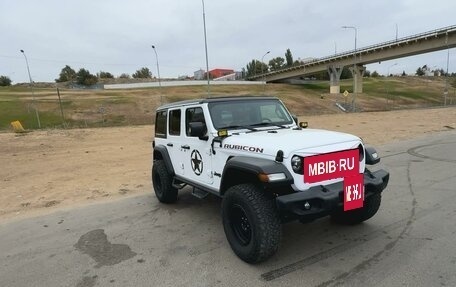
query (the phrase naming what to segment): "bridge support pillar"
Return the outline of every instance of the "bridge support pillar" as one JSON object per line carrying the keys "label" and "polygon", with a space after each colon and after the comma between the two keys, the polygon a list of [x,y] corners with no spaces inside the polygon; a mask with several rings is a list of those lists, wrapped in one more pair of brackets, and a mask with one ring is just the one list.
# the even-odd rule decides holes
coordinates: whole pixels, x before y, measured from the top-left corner
{"label": "bridge support pillar", "polygon": [[362,66],[356,65],[349,68],[353,76],[353,90],[355,94],[364,92],[363,91],[363,76],[366,69],[364,66]]}
{"label": "bridge support pillar", "polygon": [[341,67],[332,65],[327,68],[327,69],[330,79],[330,94],[339,94],[340,92],[340,78],[343,68],[344,67]]}

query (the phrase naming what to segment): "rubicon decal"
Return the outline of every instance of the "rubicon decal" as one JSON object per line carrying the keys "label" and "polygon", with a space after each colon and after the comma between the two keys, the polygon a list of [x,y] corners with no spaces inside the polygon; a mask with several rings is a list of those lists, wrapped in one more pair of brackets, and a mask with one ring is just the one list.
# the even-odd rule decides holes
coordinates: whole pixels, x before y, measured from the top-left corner
{"label": "rubicon decal", "polygon": [[224,144],[223,148],[228,149],[241,150],[246,151],[259,153],[263,153],[264,149],[262,148],[252,146],[248,146],[232,144]]}
{"label": "rubicon decal", "polygon": [[359,174],[359,150],[356,149],[339,152],[312,156],[304,158],[304,183],[313,183],[338,178],[342,178],[350,176],[355,176]]}

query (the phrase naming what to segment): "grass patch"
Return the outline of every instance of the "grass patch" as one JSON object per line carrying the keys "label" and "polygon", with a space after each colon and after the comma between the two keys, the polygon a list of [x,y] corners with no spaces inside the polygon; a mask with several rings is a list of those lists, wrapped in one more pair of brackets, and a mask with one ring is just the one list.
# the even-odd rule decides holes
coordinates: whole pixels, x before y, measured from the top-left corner
{"label": "grass patch", "polygon": [[[11,121],[19,120],[26,129],[33,129],[38,128],[38,122],[36,116],[35,110],[31,104],[20,101],[3,101],[0,105],[0,129],[9,129]],[[42,128],[53,127],[58,126],[62,124],[62,120],[60,114],[52,112],[43,111],[39,111],[39,115],[41,126]]]}

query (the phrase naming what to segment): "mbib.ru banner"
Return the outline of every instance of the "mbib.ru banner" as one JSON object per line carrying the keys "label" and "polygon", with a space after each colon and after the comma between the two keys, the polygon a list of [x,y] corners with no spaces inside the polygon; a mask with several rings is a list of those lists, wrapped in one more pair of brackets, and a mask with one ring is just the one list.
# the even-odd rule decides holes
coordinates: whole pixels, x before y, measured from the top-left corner
{"label": "mbib.ru banner", "polygon": [[304,158],[304,183],[314,183],[332,179],[349,177],[359,175],[359,150],[357,149],[343,151],[307,157]]}

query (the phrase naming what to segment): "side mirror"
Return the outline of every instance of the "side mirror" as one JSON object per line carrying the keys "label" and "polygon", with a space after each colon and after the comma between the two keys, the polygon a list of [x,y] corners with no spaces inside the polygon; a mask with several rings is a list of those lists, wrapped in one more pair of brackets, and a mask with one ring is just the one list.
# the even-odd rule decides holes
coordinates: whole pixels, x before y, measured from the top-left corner
{"label": "side mirror", "polygon": [[193,137],[197,137],[202,140],[208,140],[208,136],[206,135],[207,131],[207,128],[205,123],[201,122],[190,122],[189,124],[189,128],[190,136]]}
{"label": "side mirror", "polygon": [[299,125],[300,128],[307,128],[308,126],[308,122],[300,122]]}
{"label": "side mirror", "polygon": [[380,162],[380,158],[376,150],[372,147],[365,147],[366,161],[365,159],[366,164],[371,165],[378,164],[376,163]]}

